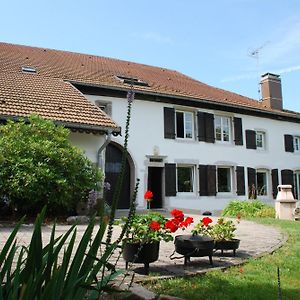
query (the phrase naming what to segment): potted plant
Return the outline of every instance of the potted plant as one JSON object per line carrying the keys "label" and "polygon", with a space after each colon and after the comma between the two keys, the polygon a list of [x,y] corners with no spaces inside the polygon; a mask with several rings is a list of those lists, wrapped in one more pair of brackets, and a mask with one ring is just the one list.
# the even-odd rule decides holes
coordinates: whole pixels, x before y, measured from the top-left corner
{"label": "potted plant", "polygon": [[[208,217],[204,217],[200,222],[195,225],[192,231],[194,235],[200,235],[212,237],[215,243],[214,248],[217,250],[221,250],[222,255],[224,250],[232,250],[235,257],[236,251],[239,247],[240,240],[235,238],[236,226],[232,220],[226,220],[222,217],[218,219],[216,224],[212,224],[213,220]],[[237,221],[239,224],[240,216],[238,216]]]}
{"label": "potted plant", "polygon": [[[169,219],[160,213],[151,211],[145,214],[137,214],[132,217],[129,231],[126,237],[122,240],[123,244],[123,257],[126,262],[126,270],[129,262],[136,263],[143,263],[144,265],[145,274],[149,274],[149,263],[156,261],[159,256],[159,249],[160,241],[168,242],[173,240],[173,236],[172,233],[176,232],[179,228],[184,229],[192,223],[193,219],[190,217],[185,218],[181,211],[175,209],[170,212],[173,218]],[[126,217],[122,219],[126,221]]]}
{"label": "potted plant", "polygon": [[208,217],[204,217],[194,228],[191,235],[182,235],[176,236],[174,241],[175,247],[175,251],[180,254],[184,255],[184,263],[185,265],[189,262],[191,257],[199,257],[208,256],[211,266],[213,263],[212,258],[214,246],[214,240],[210,236],[211,227],[209,224],[213,221]]}
{"label": "potted plant", "polygon": [[235,256],[236,255],[236,251],[239,247],[240,240],[235,238],[235,236],[236,226],[232,220],[226,220],[222,217],[218,219],[216,224],[212,227],[212,230],[211,235],[215,241],[215,249],[217,250],[221,250],[222,255],[224,250],[233,250],[233,255]]}

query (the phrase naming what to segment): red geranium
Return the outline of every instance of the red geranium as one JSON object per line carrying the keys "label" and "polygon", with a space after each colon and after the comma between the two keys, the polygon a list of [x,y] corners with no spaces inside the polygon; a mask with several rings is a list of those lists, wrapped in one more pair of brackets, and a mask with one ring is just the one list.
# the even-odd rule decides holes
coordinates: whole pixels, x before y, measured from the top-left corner
{"label": "red geranium", "polygon": [[190,225],[192,222],[193,224],[193,218],[191,217],[187,217],[181,224],[182,227],[186,227]]}
{"label": "red geranium", "polygon": [[153,220],[150,224],[149,226],[151,230],[156,231],[158,231],[161,227],[159,222]]}
{"label": "red geranium", "polygon": [[183,211],[177,209],[173,209],[170,213],[172,216],[180,222],[182,222],[184,220],[184,216]]}
{"label": "red geranium", "polygon": [[209,224],[213,222],[211,218],[207,217],[204,217],[202,220],[203,225],[207,227]]}
{"label": "red geranium", "polygon": [[152,191],[148,191],[150,190],[146,191],[144,195],[144,199],[148,201],[151,201],[153,197],[153,195]]}
{"label": "red geranium", "polygon": [[167,220],[165,224],[165,228],[170,230],[172,233],[177,231],[178,227],[178,226],[177,224],[172,221],[174,220]]}

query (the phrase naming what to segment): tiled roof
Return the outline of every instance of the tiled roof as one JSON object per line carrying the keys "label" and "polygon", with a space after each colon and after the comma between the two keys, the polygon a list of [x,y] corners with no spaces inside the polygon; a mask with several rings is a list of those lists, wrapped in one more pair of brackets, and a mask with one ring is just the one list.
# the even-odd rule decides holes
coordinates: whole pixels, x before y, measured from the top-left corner
{"label": "tiled roof", "polygon": [[80,124],[90,125],[91,130],[101,129],[106,130],[111,127],[116,131],[118,127],[107,115],[94,105],[89,102],[82,94],[69,83],[57,78],[43,77],[38,74],[14,73],[10,74],[8,73],[0,72],[0,115],[7,116],[26,117],[34,113],[48,119],[58,121],[63,123]]}
{"label": "tiled roof", "polygon": [[[26,74],[29,76],[34,76],[39,75],[40,77],[47,78],[52,82],[59,82],[53,78],[62,80],[87,84],[98,85],[104,87],[128,89],[130,85],[124,83],[115,76],[135,77],[148,84],[148,86],[136,86],[134,90],[160,94],[167,96],[189,97],[201,101],[206,101],[255,109],[289,115],[295,115],[299,118],[299,114],[291,112],[277,111],[264,106],[262,103],[250,98],[234,93],[213,87],[193,79],[176,71],[109,58],[77,53],[25,46],[2,43],[0,43],[0,64],[1,68],[0,73],[19,74],[21,66],[30,66],[36,68],[37,74]],[[67,89],[65,94],[71,93],[71,89]],[[66,82],[63,87],[67,87]]]}

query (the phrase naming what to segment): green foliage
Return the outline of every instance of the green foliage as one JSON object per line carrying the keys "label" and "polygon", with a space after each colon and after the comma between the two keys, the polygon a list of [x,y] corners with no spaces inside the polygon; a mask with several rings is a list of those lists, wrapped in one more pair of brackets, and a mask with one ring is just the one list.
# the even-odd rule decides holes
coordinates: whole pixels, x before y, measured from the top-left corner
{"label": "green foliage", "polygon": [[234,239],[235,235],[234,232],[236,231],[236,227],[233,221],[231,220],[226,220],[223,218],[219,218],[217,222],[213,227],[212,225],[211,237],[216,241],[229,241],[233,239]]}
{"label": "green foliage", "polygon": [[231,201],[225,208],[222,212],[223,217],[224,216],[228,216],[235,217],[239,215],[239,216],[244,217],[275,217],[275,210],[273,207],[269,206],[258,200],[238,201],[239,200],[235,201]]}
{"label": "green foliage", "polygon": [[235,235],[234,233],[236,230],[236,226],[232,220],[226,220],[222,217],[218,219],[216,224],[211,224],[213,220],[208,217],[204,217],[200,222],[195,225],[192,231],[193,235],[199,235],[208,236],[212,237],[215,241],[228,241],[234,239]]}
{"label": "green foliage", "polygon": [[[144,243],[163,240],[167,242],[173,240],[170,230],[166,229],[165,225],[168,219],[161,214],[157,212],[150,212],[146,214],[137,214],[133,216],[131,221],[130,228],[127,235],[123,240],[123,243],[135,243],[139,242]],[[155,224],[158,226],[151,229],[151,224]],[[122,221],[127,221],[126,216]]]}
{"label": "green foliage", "polygon": [[[106,286],[108,282],[121,274],[108,263],[108,260],[117,246],[116,242],[108,246],[100,259],[96,258],[106,227],[106,225],[102,218],[99,228],[93,237],[93,230],[95,226],[95,218],[91,220],[77,248],[75,247],[76,227],[73,226],[64,234],[55,239],[55,224],[53,225],[51,236],[49,243],[43,246],[42,241],[42,232],[41,228],[45,213],[45,209],[43,209],[36,219],[34,230],[29,246],[20,248],[16,245],[15,237],[21,226],[21,222],[17,224],[0,253],[0,278],[1,282],[0,291],[0,299],[16,300],[29,299],[70,299],[74,300],[79,299],[98,299],[100,293]],[[96,278],[99,273],[104,274],[100,280]],[[106,273],[102,272],[107,269]]]}
{"label": "green foliage", "polygon": [[76,203],[86,197],[89,190],[97,188],[97,184],[101,178],[101,174],[84,155],[80,150],[70,144],[68,139],[69,131],[61,126],[56,126],[53,122],[45,120],[37,116],[31,116],[27,122],[23,121],[18,122],[8,121],[7,125],[0,126],[0,199],[7,198],[20,213],[32,213],[40,210],[47,203],[50,211],[55,212],[59,209],[70,210],[74,209]]}

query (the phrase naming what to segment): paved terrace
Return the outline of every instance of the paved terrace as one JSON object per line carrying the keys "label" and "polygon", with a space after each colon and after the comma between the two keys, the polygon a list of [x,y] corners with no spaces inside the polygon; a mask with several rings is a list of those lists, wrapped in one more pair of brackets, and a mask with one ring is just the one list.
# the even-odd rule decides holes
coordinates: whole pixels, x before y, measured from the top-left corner
{"label": "paved terrace", "polygon": [[[134,264],[130,265],[129,270],[135,272],[134,281],[138,282],[151,279],[151,277],[167,278],[175,276],[181,276],[207,272],[219,268],[225,268],[234,265],[238,265],[244,262],[251,257],[258,257],[272,252],[278,248],[286,241],[287,237],[280,231],[273,227],[259,224],[249,221],[241,220],[236,233],[237,238],[241,239],[240,246],[234,258],[231,251],[225,252],[222,257],[219,250],[213,257],[213,266],[210,265],[208,257],[191,257],[191,263],[184,267],[184,258],[178,259],[170,260],[170,256],[174,251],[174,246],[173,242],[166,243],[161,241],[160,248],[160,253],[159,260],[150,265],[150,276],[142,275],[143,271],[143,264]],[[18,244],[28,245],[32,234],[33,225],[23,225],[17,236]],[[0,226],[0,248],[2,247],[13,229],[9,227]],[[50,240],[51,226],[43,226],[43,240],[45,243]],[[86,229],[86,225],[77,225],[77,244]],[[57,225],[56,235],[61,235],[71,227],[68,225]],[[117,268],[125,269],[125,263],[121,257],[118,261]],[[120,227],[115,225],[114,235],[116,239],[120,231]],[[196,224],[202,217],[202,216],[188,214],[193,217]],[[190,230],[183,231],[179,230],[173,235],[190,233]],[[119,249],[112,258],[114,261],[118,255]],[[216,221],[217,217],[211,217]],[[182,256],[178,254],[174,256]]]}

